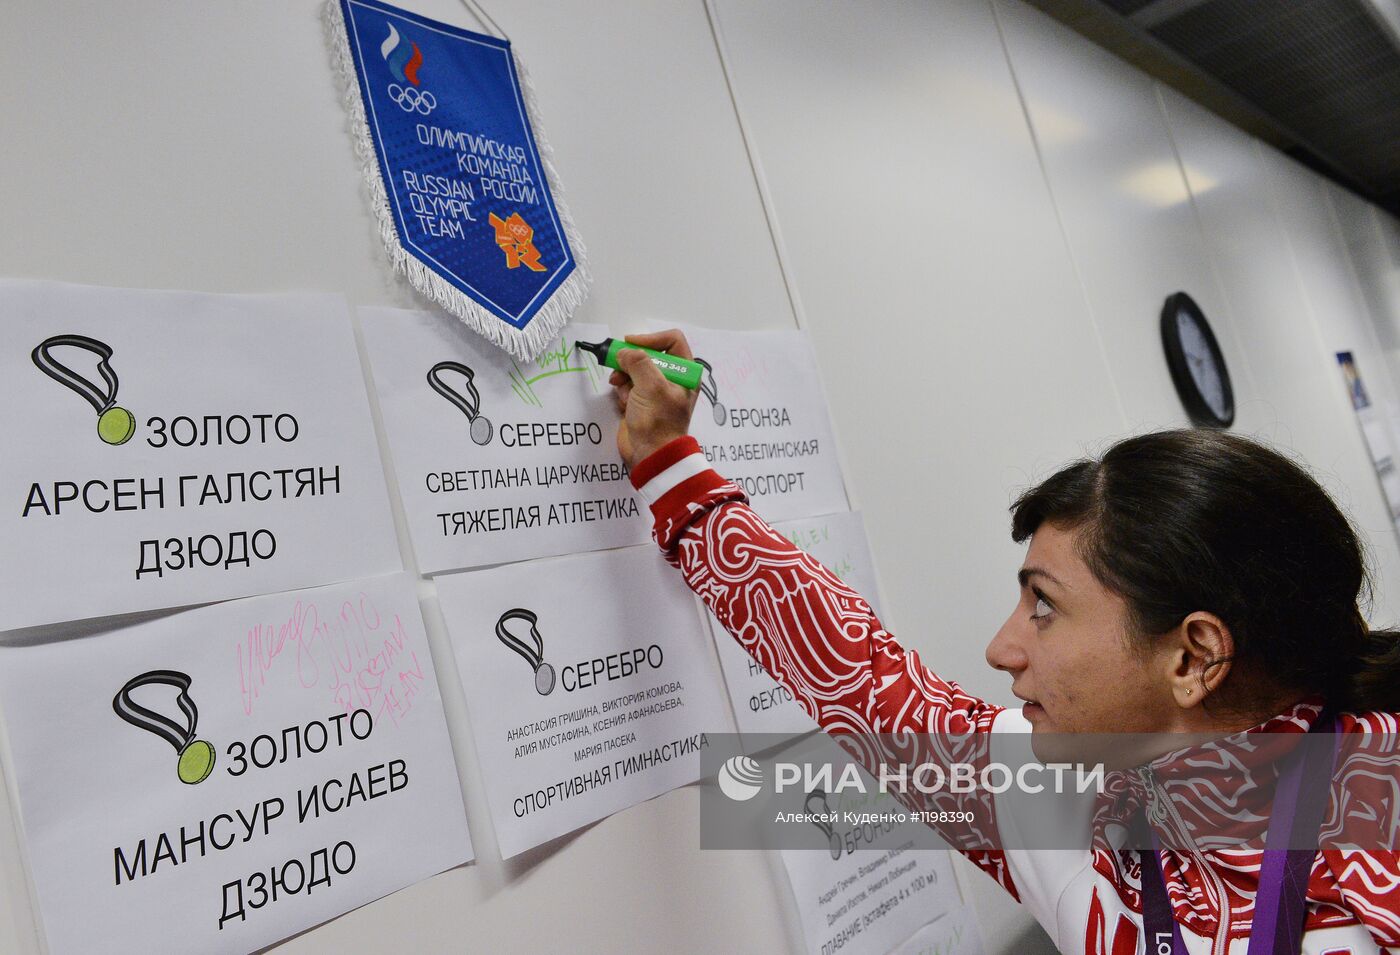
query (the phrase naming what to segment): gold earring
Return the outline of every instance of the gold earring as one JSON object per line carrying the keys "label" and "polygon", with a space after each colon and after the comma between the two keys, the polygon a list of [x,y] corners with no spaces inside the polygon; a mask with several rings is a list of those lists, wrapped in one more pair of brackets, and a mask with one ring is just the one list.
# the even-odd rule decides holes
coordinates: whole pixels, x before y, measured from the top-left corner
{"label": "gold earring", "polygon": [[1186,695],[1189,696],[1193,694],[1193,689],[1189,688],[1186,691]]}

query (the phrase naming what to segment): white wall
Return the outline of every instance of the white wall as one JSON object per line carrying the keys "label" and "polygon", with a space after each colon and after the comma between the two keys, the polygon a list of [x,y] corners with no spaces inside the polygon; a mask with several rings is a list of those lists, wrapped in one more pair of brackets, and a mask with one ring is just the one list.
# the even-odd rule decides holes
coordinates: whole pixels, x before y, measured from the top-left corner
{"label": "white wall", "polygon": [[[1251,140],[1239,131],[1039,13],[1016,3],[1001,3],[1008,51],[1022,85],[1033,128],[1041,129],[1043,116],[1082,115],[1085,135],[1051,144],[1041,135],[1042,157],[1093,311],[1105,329],[1111,374],[1122,384],[1133,430],[1185,423],[1169,381],[1155,324],[1163,298],[1177,289],[1187,290],[1211,318],[1232,373],[1237,409],[1235,428],[1298,454],[1336,495],[1373,542],[1373,562],[1380,578],[1400,582],[1400,549],[1343,387],[1334,352],[1354,348],[1364,361],[1376,352],[1373,322],[1358,300],[1328,301],[1309,310],[1309,289],[1320,299],[1347,286],[1347,259],[1329,228],[1330,216],[1316,176]],[[1268,167],[1299,184],[1288,193],[1295,202],[1312,202],[1306,215],[1283,226],[1270,201]],[[1396,619],[1400,587],[1381,588],[1380,618]],[[1386,367],[1362,370],[1382,394],[1393,394]],[[1308,245],[1301,264],[1294,268],[1297,242]]]}
{"label": "white wall", "polygon": [[[807,326],[814,338],[855,503],[865,511],[893,630],[938,670],[1003,703],[1008,681],[984,666],[982,648],[1013,603],[1019,551],[1008,539],[1006,507],[1016,491],[1065,461],[1131,431],[1185,423],[1160,353],[1156,316],[1167,293],[1185,288],[1207,309],[1233,371],[1241,429],[1292,449],[1313,467],[1366,531],[1378,573],[1376,620],[1400,619],[1400,556],[1331,353],[1351,349],[1378,400],[1400,404],[1400,225],[1013,0],[881,4],[834,0],[712,0],[729,71],[726,75],[703,0],[533,0],[486,4],[530,68],[572,209],[588,244],[596,285],[580,317],[624,331],[651,317],[733,328]],[[360,184],[313,0],[208,5],[136,0],[111,5],[27,0],[9,6],[0,45],[8,149],[0,152],[0,273],[104,284],[231,291],[336,289],[358,304],[413,305],[414,297],[385,265]],[[279,951],[784,951],[799,943],[787,890],[762,854],[699,851],[693,786],[659,798],[505,864],[495,849],[455,667],[439,667],[478,860],[286,942]],[[0,791],[0,952],[40,951],[6,794]],[[994,953],[1047,951],[1043,937],[987,879],[960,869]],[[479,29],[455,0],[411,0],[420,13]],[[424,608],[440,665],[448,649],[429,583]]]}
{"label": "white wall", "polygon": [[[1174,141],[1179,152],[1237,341],[1242,345],[1254,387],[1248,397],[1258,436],[1297,451],[1378,547],[1372,548],[1376,574],[1381,579],[1400,582],[1400,549],[1396,549],[1387,508],[1375,488],[1374,473],[1340,378],[1334,352],[1348,349],[1349,342],[1331,340],[1312,312],[1270,186],[1270,163],[1283,163],[1276,155],[1222,120],[1168,89],[1159,89]],[[1400,588],[1390,586],[1373,612],[1378,619],[1394,619]]]}
{"label": "white wall", "polygon": [[1335,184],[1327,183],[1327,192],[1336,214],[1336,221],[1348,249],[1357,282],[1375,328],[1379,345],[1388,360],[1392,380],[1400,381],[1400,222]]}

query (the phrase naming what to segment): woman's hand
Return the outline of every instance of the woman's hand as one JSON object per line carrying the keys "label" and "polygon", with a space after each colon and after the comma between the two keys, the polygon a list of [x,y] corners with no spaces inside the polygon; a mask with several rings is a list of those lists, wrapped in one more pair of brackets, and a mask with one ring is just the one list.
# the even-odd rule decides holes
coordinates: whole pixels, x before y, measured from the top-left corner
{"label": "woman's hand", "polygon": [[[614,370],[608,382],[615,387],[618,404],[623,416],[617,438],[619,451],[628,468],[632,469],[649,455],[675,438],[686,435],[698,393],[667,380],[646,354],[635,349],[624,349],[617,355],[621,370]],[[694,359],[683,332],[673,329],[657,333],[627,336],[624,341],[687,359]]]}

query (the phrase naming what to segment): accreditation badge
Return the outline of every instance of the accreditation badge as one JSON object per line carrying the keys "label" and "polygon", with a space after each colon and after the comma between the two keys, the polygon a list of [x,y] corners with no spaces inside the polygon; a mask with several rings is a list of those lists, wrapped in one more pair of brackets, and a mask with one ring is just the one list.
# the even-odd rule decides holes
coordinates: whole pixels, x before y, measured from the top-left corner
{"label": "accreditation badge", "polygon": [[588,280],[581,241],[562,202],[526,80],[517,65],[509,41],[457,28],[372,0],[329,0],[327,8],[334,55],[343,79],[359,157],[386,248],[396,268],[416,287],[480,334],[522,360],[534,359],[559,333],[587,294]]}

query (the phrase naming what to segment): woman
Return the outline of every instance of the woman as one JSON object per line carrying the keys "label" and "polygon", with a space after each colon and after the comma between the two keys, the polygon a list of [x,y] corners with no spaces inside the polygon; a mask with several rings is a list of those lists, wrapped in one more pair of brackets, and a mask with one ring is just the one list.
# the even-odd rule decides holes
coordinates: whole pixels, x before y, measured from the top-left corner
{"label": "woman", "polygon": [[[1394,633],[1369,632],[1356,603],[1366,580],[1355,532],[1316,482],[1286,458],[1245,439],[1217,432],[1171,431],[1122,441],[1098,460],[1072,464],[1022,496],[1013,507],[1013,538],[1029,542],[1017,606],[985,651],[989,664],[1008,673],[1023,708],[1011,711],[977,699],[935,675],[895,642],[862,599],[753,514],[741,490],[710,469],[688,429],[696,395],[666,381],[641,352],[626,351],[612,379],[623,415],[617,442],[634,484],[653,509],[655,541],[733,636],[831,733],[990,733],[1030,729],[1035,740],[1065,739],[1051,734],[1133,733],[1111,780],[1108,793],[1095,798],[1093,846],[1082,851],[968,850],[967,833],[943,833],[1032,912],[1064,951],[1109,955],[1149,952],[1350,955],[1400,950],[1400,862],[1393,848],[1400,792],[1393,759],[1342,757],[1332,786],[1333,739],[1393,741],[1400,730],[1400,643]],[[1199,848],[1212,826],[1240,825],[1276,845],[1271,815],[1305,818],[1311,791],[1317,817],[1303,843],[1323,850],[1267,853],[1249,847]],[[1177,810],[1191,764],[1166,733],[1215,738],[1230,764],[1186,813]],[[1326,762],[1261,762],[1274,740],[1298,741],[1309,730],[1326,733]],[[627,340],[690,359],[685,337],[675,330]],[[1136,832],[1187,849],[1123,848],[1125,830]],[[1004,809],[994,823],[1003,837],[1022,822]],[[1284,811],[1286,778],[1301,792],[1296,810]]]}

